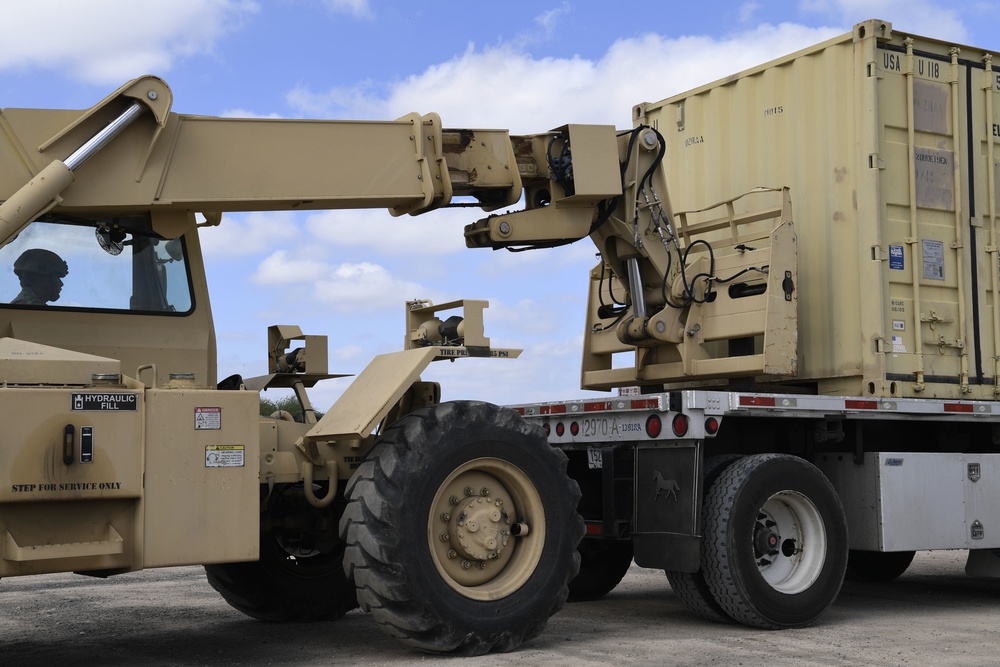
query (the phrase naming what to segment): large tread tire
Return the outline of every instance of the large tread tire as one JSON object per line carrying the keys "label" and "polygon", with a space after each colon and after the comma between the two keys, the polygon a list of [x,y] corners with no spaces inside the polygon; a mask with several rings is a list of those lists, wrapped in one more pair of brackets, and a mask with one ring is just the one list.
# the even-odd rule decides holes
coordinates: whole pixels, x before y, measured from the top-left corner
{"label": "large tread tire", "polygon": [[[285,546],[279,530],[260,533],[260,556],[258,561],[205,565],[208,582],[234,608],[255,619],[273,622],[307,622],[336,620],[358,606],[354,584],[345,576],[343,564],[345,545],[338,539],[332,544],[324,545],[324,549],[303,557],[303,552],[291,553]],[[327,522],[336,526],[337,514],[343,503],[322,510],[311,508],[305,511],[328,513]]]}
{"label": "large tread tire", "polygon": [[589,539],[584,538],[578,549],[580,553],[580,572],[569,584],[569,601],[574,602],[596,600],[610,593],[622,580],[632,564],[633,556],[633,549],[630,541],[623,541],[593,538]]}
{"label": "large tread tire", "polygon": [[[580,495],[578,484],[567,476],[567,456],[549,445],[542,430],[530,425],[511,410],[480,402],[450,402],[414,411],[385,430],[345,489],[349,502],[339,527],[347,548],[344,569],[357,585],[359,603],[387,633],[410,646],[430,652],[472,655],[511,650],[543,631],[549,617],[565,605],[569,583],[579,571],[578,544],[584,532],[583,521],[575,511]],[[492,513],[488,500],[504,498],[503,519],[528,527],[523,537],[510,537],[495,554],[482,559],[468,554],[472,540],[458,544],[456,536],[473,525],[450,521],[468,521],[478,510],[471,505],[483,498],[483,506]],[[449,561],[450,551],[466,550]],[[462,574],[463,561],[469,562],[468,575]],[[491,519],[480,517],[476,524],[487,525]],[[476,490],[482,484],[488,494]]]}
{"label": "large tread tire", "polygon": [[848,556],[846,520],[840,500],[829,481],[816,467],[800,458],[782,454],[761,454],[744,457],[726,469],[709,491],[704,504],[705,528],[703,566],[706,580],[715,599],[729,616],[742,624],[765,629],[804,627],[816,621],[834,602],[843,582]]}
{"label": "large tread tire", "polygon": [[850,550],[846,573],[846,580],[874,583],[882,583],[891,581],[902,575],[912,562],[916,551],[888,552]]}
{"label": "large tread tire", "polygon": [[[669,583],[674,593],[692,613],[707,620],[718,623],[733,623],[732,619],[715,599],[705,579],[703,567],[694,573],[669,570],[665,571]],[[703,465],[703,497],[726,468],[743,456],[738,454],[723,454],[706,458]],[[703,521],[702,535],[705,534]]]}

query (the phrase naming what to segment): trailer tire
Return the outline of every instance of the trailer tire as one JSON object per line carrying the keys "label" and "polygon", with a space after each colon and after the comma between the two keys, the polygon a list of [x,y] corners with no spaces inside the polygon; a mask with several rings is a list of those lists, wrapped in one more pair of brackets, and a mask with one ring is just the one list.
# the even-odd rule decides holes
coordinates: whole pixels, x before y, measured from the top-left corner
{"label": "trailer tire", "polygon": [[633,549],[630,541],[625,541],[595,538],[582,540],[578,548],[580,555],[580,572],[569,584],[569,601],[574,602],[596,600],[611,592],[622,580],[632,564],[633,556]]}
{"label": "trailer tire", "polygon": [[357,586],[358,600],[384,631],[408,645],[428,652],[472,655],[511,650],[543,631],[549,617],[565,605],[569,584],[579,570],[578,544],[585,528],[576,510],[580,495],[578,484],[567,476],[567,456],[560,450],[550,447],[542,430],[525,422],[516,412],[485,403],[464,401],[439,404],[411,412],[385,430],[349,482],[346,491],[349,502],[339,528],[346,544],[345,571]]}
{"label": "trailer tire", "polygon": [[[733,623],[732,619],[715,599],[705,579],[704,566],[694,573],[669,570],[664,571],[673,592],[685,605],[694,614],[707,620],[719,623]],[[712,485],[726,468],[743,456],[738,454],[723,454],[706,458],[703,464],[702,479],[703,477],[702,495],[704,499]],[[703,527],[702,534],[706,532]]]}
{"label": "trailer tire", "polygon": [[[208,582],[234,608],[255,619],[272,622],[308,622],[337,620],[358,606],[354,585],[344,574],[343,563],[345,546],[334,533],[328,537],[329,542],[321,550],[311,549],[305,556],[301,548],[294,548],[280,531],[262,531],[260,535],[260,553],[258,561],[205,565]],[[325,514],[325,522],[336,528],[338,514],[344,503],[339,502],[325,510],[296,508],[291,511],[308,511]],[[277,489],[271,494],[270,511],[276,511],[275,505],[282,503],[282,489]]]}
{"label": "trailer tire", "polygon": [[730,617],[743,624],[766,629],[802,627],[811,624],[825,612],[837,597],[844,578],[848,555],[846,521],[840,500],[829,481],[815,466],[798,457],[782,454],[758,454],[743,458],[726,469],[709,491],[704,503],[705,529],[703,566],[707,583],[714,597]]}
{"label": "trailer tire", "polygon": [[876,583],[889,582],[899,577],[907,570],[915,555],[915,551],[889,552],[850,550],[846,573],[846,579],[853,581]]}

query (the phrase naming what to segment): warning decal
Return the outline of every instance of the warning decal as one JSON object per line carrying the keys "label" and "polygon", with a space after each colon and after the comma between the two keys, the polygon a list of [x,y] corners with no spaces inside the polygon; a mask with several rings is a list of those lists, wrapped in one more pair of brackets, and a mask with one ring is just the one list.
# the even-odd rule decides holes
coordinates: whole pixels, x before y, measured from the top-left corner
{"label": "warning decal", "polygon": [[194,410],[194,426],[195,430],[221,430],[221,407],[196,407]]}
{"label": "warning decal", "polygon": [[245,446],[241,445],[207,445],[205,452],[205,463],[206,467],[243,467],[245,464]]}

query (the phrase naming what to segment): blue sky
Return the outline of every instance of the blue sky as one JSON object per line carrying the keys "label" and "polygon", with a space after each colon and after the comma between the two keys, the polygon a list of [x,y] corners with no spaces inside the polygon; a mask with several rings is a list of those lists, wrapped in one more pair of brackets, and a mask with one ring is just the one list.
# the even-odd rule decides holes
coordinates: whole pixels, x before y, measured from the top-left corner
{"label": "blue sky", "polygon": [[[834,0],[631,3],[508,0],[502,3],[398,3],[374,0],[32,0],[4,8],[5,39],[0,40],[0,107],[88,108],[129,78],[148,72],[163,76],[174,91],[174,111],[212,115],[376,119],[396,118],[412,111],[441,113],[445,127],[501,127],[520,133],[542,132],[569,122],[628,125],[633,104],[657,100],[851,30],[852,25],[869,17],[891,21],[899,30],[1000,51],[993,20],[1000,2],[913,0]],[[401,349],[404,301],[419,297],[441,302],[461,298],[489,298],[485,329],[495,345],[525,348],[521,360],[439,362],[424,377],[442,382],[445,398],[479,398],[500,403],[564,399],[579,396],[579,353],[582,345],[586,274],[596,259],[589,241],[560,249],[517,254],[465,249],[460,229],[478,216],[467,208],[399,220],[382,211],[226,214],[220,227],[203,232],[219,343],[220,378],[236,371],[250,377],[265,372],[267,325],[299,324],[305,333],[330,335],[331,372],[358,373],[373,355]],[[321,383],[313,396],[318,408],[326,408],[350,380]]]}

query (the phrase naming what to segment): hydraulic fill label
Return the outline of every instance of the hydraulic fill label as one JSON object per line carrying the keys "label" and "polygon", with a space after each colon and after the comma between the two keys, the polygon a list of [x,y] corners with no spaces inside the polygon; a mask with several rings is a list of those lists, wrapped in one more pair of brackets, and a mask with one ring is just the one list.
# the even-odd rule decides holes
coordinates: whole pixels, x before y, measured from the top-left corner
{"label": "hydraulic fill label", "polygon": [[138,395],[134,393],[73,393],[71,401],[71,411],[137,411]]}

